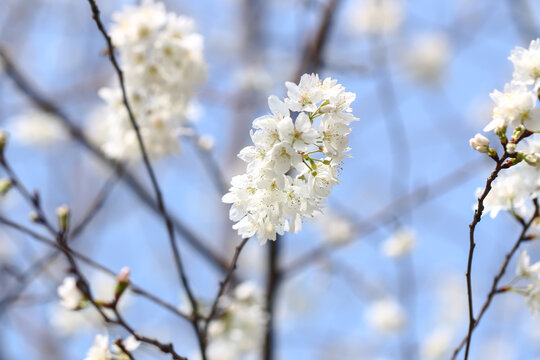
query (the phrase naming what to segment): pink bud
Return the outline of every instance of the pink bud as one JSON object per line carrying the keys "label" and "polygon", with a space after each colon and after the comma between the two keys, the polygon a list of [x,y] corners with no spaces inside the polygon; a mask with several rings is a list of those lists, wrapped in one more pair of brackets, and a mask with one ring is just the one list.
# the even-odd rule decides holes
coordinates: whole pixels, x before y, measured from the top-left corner
{"label": "pink bud", "polygon": [[130,271],[131,271],[129,267],[123,267],[120,272],[117,276],[117,281],[121,283],[129,283],[130,281],[129,277],[130,275]]}

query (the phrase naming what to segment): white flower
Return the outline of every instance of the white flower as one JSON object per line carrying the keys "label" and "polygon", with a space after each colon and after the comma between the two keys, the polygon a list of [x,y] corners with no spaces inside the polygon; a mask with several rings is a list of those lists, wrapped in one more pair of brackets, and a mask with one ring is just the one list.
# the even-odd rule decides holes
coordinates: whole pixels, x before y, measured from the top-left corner
{"label": "white flower", "polygon": [[[115,22],[111,28],[111,36],[114,44],[119,52],[124,72],[128,98],[146,148],[151,157],[158,158],[176,154],[180,151],[179,135],[189,134],[189,118],[192,98],[196,87],[206,79],[206,64],[203,58],[203,41],[201,36],[193,32],[194,24],[191,19],[166,12],[163,3],[146,0],[140,6],[126,7],[122,12],[112,15]],[[91,118],[90,135],[109,157],[119,159],[138,159],[141,155],[136,135],[124,105],[121,91],[117,84],[100,90],[99,95],[107,105],[95,111]]]}
{"label": "white flower", "polygon": [[517,47],[513,50],[509,59],[514,65],[513,81],[525,85],[533,85],[534,89],[538,89],[540,85],[540,39],[532,40],[528,49]]}
{"label": "white flower", "polygon": [[[85,360],[128,360],[131,358],[121,350],[122,349],[115,344],[112,345],[112,352],[109,346],[109,337],[106,335],[97,334],[95,338],[94,342],[92,346],[88,351]],[[140,342],[133,337],[134,336],[130,336],[121,342],[127,351],[131,352],[135,350],[140,346]]]}
{"label": "white flower", "polygon": [[228,296],[223,299],[224,311],[219,318],[210,323],[208,331],[209,340],[208,351],[211,359],[235,360],[240,358],[259,349],[262,345],[264,337],[264,331],[268,320],[268,316],[264,308],[264,297],[260,288],[255,284],[251,282],[244,282],[237,286],[232,295]]}
{"label": "white flower", "polygon": [[[492,189],[487,196],[484,202],[485,213],[489,212],[491,217],[494,219],[501,210],[508,211],[515,211],[522,216],[529,212],[526,201],[530,196],[536,187],[534,181],[537,175],[531,173],[536,172],[536,168],[519,164],[516,167],[504,172],[493,182]],[[477,198],[484,191],[482,187],[477,190]]]}
{"label": "white flower", "polygon": [[414,247],[416,243],[416,236],[410,229],[402,228],[397,231],[381,245],[381,249],[384,255],[388,257],[395,258],[403,256],[411,252]]}
{"label": "white flower", "polygon": [[[298,84],[286,83],[289,96],[283,102],[274,96],[269,96],[268,103],[272,114],[263,116],[254,120],[253,129],[250,133],[254,146],[249,146],[240,151],[238,156],[248,164],[246,174],[233,177],[229,193],[225,194],[222,200],[227,203],[231,203],[230,219],[238,223],[233,226],[243,238],[256,234],[261,243],[276,239],[276,234],[282,234],[286,231],[293,233],[300,231],[303,217],[313,217],[321,208],[321,202],[330,194],[332,187],[338,183],[337,175],[340,164],[348,150],[346,137],[351,131],[349,124],[357,119],[351,114],[350,104],[355,98],[354,94],[345,92],[345,88],[330,78],[320,81],[318,75],[304,74]],[[296,117],[290,112],[297,112]]]}
{"label": "white flower", "polygon": [[478,133],[472,138],[469,141],[471,148],[481,153],[487,153],[489,149],[489,140],[484,136]]}
{"label": "white flower", "polygon": [[421,82],[430,84],[440,82],[444,71],[449,61],[450,53],[450,42],[447,36],[442,33],[429,33],[421,35],[414,39],[412,46],[410,46],[404,58],[405,64],[408,68],[408,72],[412,77]]}
{"label": "white flower", "polygon": [[288,97],[285,102],[291,111],[301,111],[316,112],[319,102],[323,100],[323,93],[320,87],[321,83],[317,74],[303,74],[298,85],[291,82],[286,82],[285,85],[288,89],[287,94]]}
{"label": "white flower", "polygon": [[453,338],[453,331],[448,328],[444,327],[439,327],[430,332],[430,333],[424,341],[421,348],[422,359],[423,358],[430,360],[438,360],[446,358],[446,357],[451,349]]}
{"label": "white flower", "polygon": [[533,316],[537,316],[540,312],[540,285],[537,280],[531,287],[528,292],[526,296],[526,306]]}
{"label": "white flower", "polygon": [[353,239],[354,231],[354,227],[352,223],[345,218],[326,210],[325,213],[321,213],[314,216],[317,223],[322,231],[324,241],[330,244],[344,244],[349,242]]}
{"label": "white flower", "polygon": [[539,278],[540,274],[540,261],[532,265],[530,263],[530,258],[527,250],[522,250],[519,255],[517,262],[516,272],[516,276],[525,278],[530,279],[535,279]]}
{"label": "white flower", "polygon": [[362,4],[354,9],[353,9],[349,22],[354,30],[362,34],[369,34],[378,35],[395,33],[400,27],[404,18],[404,11],[401,1],[395,0],[366,0],[358,3]]}
{"label": "white flower", "polygon": [[383,299],[376,302],[369,307],[365,313],[366,319],[371,326],[382,333],[392,333],[400,331],[404,328],[406,321],[406,315],[402,307],[396,301],[386,298],[388,299]]}
{"label": "white flower", "polygon": [[537,94],[523,86],[512,84],[507,84],[503,92],[496,90],[489,95],[495,103],[493,111],[493,119],[484,129],[484,131],[490,131],[502,126],[504,123],[514,127],[523,124],[528,130],[536,130],[540,128],[540,109],[535,108],[537,100]]}
{"label": "white flower", "polygon": [[197,143],[196,143],[199,148],[204,151],[209,152],[214,148],[215,141],[213,137],[208,135],[204,135],[197,138]]}
{"label": "white flower", "polygon": [[58,287],[57,292],[61,300],[60,304],[66,308],[72,310],[77,309],[81,304],[84,299],[84,295],[80,291],[77,286],[77,281],[73,276],[68,276],[63,280],[62,284]]}
{"label": "white flower", "polygon": [[10,132],[13,136],[14,139],[24,144],[32,145],[45,146],[64,141],[67,139],[66,133],[60,124],[60,120],[54,116],[44,112],[35,110],[31,110],[27,112],[16,116],[8,120],[10,124]]}
{"label": "white flower", "polygon": [[107,335],[98,334],[95,338],[93,344],[87,353],[85,360],[113,360],[113,356],[109,349],[109,340]]}

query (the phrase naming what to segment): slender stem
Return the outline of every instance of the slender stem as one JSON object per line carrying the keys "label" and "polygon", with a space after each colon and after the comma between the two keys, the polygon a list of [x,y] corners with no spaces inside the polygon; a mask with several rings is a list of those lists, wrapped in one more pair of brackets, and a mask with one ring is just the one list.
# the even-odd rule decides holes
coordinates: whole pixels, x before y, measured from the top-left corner
{"label": "slender stem", "polygon": [[199,344],[203,360],[206,360],[206,354],[204,338],[199,328],[199,322],[200,316],[198,308],[198,304],[187,278],[177,243],[176,243],[173,225],[167,211],[161,189],[154,171],[137,122],[129,102],[125,83],[124,74],[115,56],[115,50],[111,38],[108,34],[100,18],[100,11],[95,0],[88,0],[90,6],[92,11],[92,16],[99,30],[102,34],[107,44],[108,50],[108,55],[117,75],[122,93],[123,103],[136,136],[141,153],[144,165],[150,178],[157,202],[159,211],[165,223],[169,239],[169,244],[173,252],[174,259],[180,281],[186,292],[192,308],[192,314],[194,318],[193,325]]}
{"label": "slender stem", "polygon": [[475,228],[480,221],[484,208],[484,201],[491,190],[494,181],[502,169],[506,159],[508,158],[508,154],[505,152],[502,157],[498,160],[495,168],[486,181],[486,185],[480,197],[478,198],[477,207],[474,213],[473,219],[469,227],[469,250],[466,274],[467,288],[468,306],[469,322],[465,353],[464,359],[467,360],[469,355],[470,344],[472,336],[472,333],[475,327],[475,321],[473,305],[472,283],[472,279],[471,275],[472,271],[472,266],[474,251],[476,245],[474,237]]}
{"label": "slender stem", "polygon": [[266,307],[268,318],[265,335],[265,340],[263,350],[263,360],[273,360],[275,357],[275,350],[276,346],[275,341],[275,308],[277,296],[277,293],[281,278],[281,274],[279,270],[279,264],[280,248],[282,239],[278,235],[276,241],[272,241],[267,245],[268,252],[266,300]]}
{"label": "slender stem", "polygon": [[[146,298],[150,301],[189,321],[192,320],[191,315],[186,314],[178,310],[176,306],[168,303],[133,283],[130,283],[130,290],[134,293]],[[27,235],[42,243],[60,250],[59,246],[52,240],[27,228],[22,225],[0,216],[0,223],[10,227]],[[101,264],[82,254],[70,248],[69,252],[77,259],[93,268],[101,271],[115,278],[117,273]],[[2,304],[7,297],[0,301],[0,314],[2,311]]]}
{"label": "slender stem", "polygon": [[505,273],[511,259],[515,254],[523,242],[528,240],[527,235],[526,237],[527,232],[538,217],[540,212],[539,210],[538,199],[533,200],[535,210],[533,215],[529,221],[523,224],[523,228],[517,240],[509,252],[505,256],[504,260],[498,272],[494,278],[489,292],[474,322],[474,326],[461,341],[455,349],[452,356],[452,359],[456,359],[459,352],[467,343],[472,333],[477,326],[491,304],[495,296],[503,291],[499,288],[499,284]]}
{"label": "slender stem", "polygon": [[241,242],[236,248],[229,269],[225,278],[220,284],[220,287],[218,292],[211,307],[210,313],[206,319],[206,323],[204,329],[205,336],[207,335],[208,329],[210,323],[217,314],[220,299],[224,294],[228,285],[232,278],[232,274],[236,267],[239,256],[242,250],[247,243],[250,238],[244,238]]}

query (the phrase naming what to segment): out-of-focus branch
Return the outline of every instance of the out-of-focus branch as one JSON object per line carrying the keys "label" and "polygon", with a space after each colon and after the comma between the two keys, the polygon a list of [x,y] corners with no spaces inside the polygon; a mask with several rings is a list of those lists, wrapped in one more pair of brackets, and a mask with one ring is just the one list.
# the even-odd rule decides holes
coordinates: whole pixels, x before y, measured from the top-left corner
{"label": "out-of-focus branch", "polygon": [[276,240],[267,244],[268,256],[267,273],[266,296],[266,310],[269,315],[266,328],[264,345],[263,350],[263,360],[273,360],[275,357],[275,317],[274,315],[278,289],[281,278],[281,274],[279,270],[279,260],[281,241],[283,241],[282,237],[277,236]]}
{"label": "out-of-focus branch", "polygon": [[[64,254],[70,265],[70,271],[76,278],[76,285],[78,289],[84,297],[97,311],[106,323],[119,325],[125,329],[139,341],[152,345],[164,353],[170,354],[174,360],[186,360],[186,358],[177,354],[172,344],[164,344],[155,339],[150,338],[139,334],[124,321],[117,310],[117,305],[120,295],[116,296],[112,303],[100,303],[94,298],[88,281],[77,263],[76,258],[72,251],[68,245],[69,221],[69,209],[64,209],[59,213],[57,213],[58,223],[56,227],[48,220],[41,205],[40,198],[37,192],[31,193],[20,180],[9,164],[4,153],[4,145],[0,149],[0,164],[9,177],[11,183],[34,210],[35,214],[33,221],[41,225],[53,236],[55,240],[51,240],[42,236],[32,236],[35,238],[58,249],[63,254]],[[30,235],[32,231],[18,224],[14,223],[2,218],[0,222],[13,227]],[[111,308],[114,312],[115,318],[105,313],[104,308]],[[197,318],[193,314],[187,318],[191,323],[195,323]]]}
{"label": "out-of-focus branch", "polygon": [[[183,318],[190,320],[191,316],[177,309],[177,307],[168,303],[133,283],[130,283],[130,291],[139,295],[158,305]],[[36,232],[20,224],[6,218],[0,215],[0,223],[29,236],[38,241],[56,249],[60,250],[59,246],[52,240],[47,237]],[[103,265],[80,253],[72,249],[69,249],[70,253],[76,258],[92,268],[99,270],[112,277],[116,277],[117,273]],[[0,301],[0,314],[2,313],[3,305],[2,305],[5,298]],[[35,266],[40,266],[36,262]]]}
{"label": "out-of-focus branch", "polygon": [[[268,315],[268,320],[265,333],[265,337],[262,356],[264,360],[274,360],[276,351],[275,334],[275,308],[278,290],[282,280],[282,275],[280,261],[280,251],[279,247],[282,240],[278,235],[276,240],[267,245],[268,249],[268,255],[266,293],[266,307]],[[319,22],[313,38],[308,38],[302,52],[298,66],[294,75],[294,80],[299,79],[302,74],[311,71],[317,71],[322,62],[323,52],[328,40],[336,10],[340,0],[329,0]]]}
{"label": "out-of-focus branch", "polygon": [[[116,161],[108,158],[99,148],[95,146],[69,116],[65,113],[54,103],[45,97],[32,86],[30,82],[22,73],[11,60],[5,51],[0,46],[0,57],[4,62],[4,69],[6,74],[15,84],[28,98],[31,102],[41,110],[56,116],[60,123],[73,139],[79,143],[93,155],[112,169],[117,169],[124,172],[122,179],[128,187],[146,206],[158,215],[160,211],[150,195],[142,185],[131,172],[123,169],[123,165]],[[226,271],[228,265],[227,261],[220,256],[206,244],[195,234],[177,217],[170,217],[176,231],[204,258],[221,271]]]}
{"label": "out-of-focus branch", "polygon": [[[17,284],[17,288],[0,300],[0,314],[6,311],[10,304],[17,300],[21,294],[39,274],[51,264],[61,253],[57,251],[54,251],[35,261],[25,272],[20,278]],[[104,204],[113,187],[118,180],[117,176],[123,175],[116,170],[113,175],[108,179],[98,193],[93,203],[79,224],[75,226],[69,234],[69,238],[68,240],[70,243],[75,240],[95,217]]]}
{"label": "out-of-focus branch", "polygon": [[[425,184],[406,194],[392,201],[371,216],[364,220],[356,222],[355,227],[355,232],[359,237],[368,235],[383,226],[392,222],[399,216],[428,201],[433,200],[458,186],[473,176],[477,174],[477,169],[480,164],[484,163],[485,158],[477,158],[466,163],[457,169],[443,176],[431,183]],[[284,276],[288,277],[292,276],[328,253],[339,247],[335,245],[321,244],[321,245],[294,260],[283,270]]]}
{"label": "out-of-focus branch", "polygon": [[326,46],[334,18],[336,12],[339,4],[339,0],[329,0],[320,21],[314,37],[307,40],[294,76],[293,80],[298,80],[305,73],[317,70],[323,63],[323,55],[325,47]]}

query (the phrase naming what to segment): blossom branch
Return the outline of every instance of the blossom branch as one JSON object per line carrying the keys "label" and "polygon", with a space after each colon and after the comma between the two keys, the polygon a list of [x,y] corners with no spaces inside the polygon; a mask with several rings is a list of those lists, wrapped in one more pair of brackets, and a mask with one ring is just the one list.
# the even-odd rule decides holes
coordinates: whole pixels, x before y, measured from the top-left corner
{"label": "blossom branch", "polygon": [[[71,267],[71,271],[77,276],[77,287],[85,297],[99,313],[102,318],[106,323],[119,325],[125,329],[139,341],[147,343],[154,346],[164,353],[170,354],[174,360],[187,360],[187,358],[183,357],[176,353],[172,344],[166,344],[162,343],[157,340],[140,335],[123,320],[116,308],[116,300],[113,307],[116,319],[114,319],[105,314],[101,306],[93,297],[88,282],[80,270],[75,260],[76,257],[83,259],[89,264],[96,264],[96,263],[80,254],[77,254],[70,249],[65,241],[65,232],[61,230],[58,233],[56,242],[25,228],[25,227],[0,217],[0,223],[6,224],[16,229],[24,232],[38,240],[59,249],[66,257]],[[133,288],[132,291],[136,292]],[[139,293],[141,293],[139,288]],[[190,319],[190,317],[185,318]]]}
{"label": "blossom branch", "polygon": [[468,333],[462,340],[453,352],[452,359],[456,359],[459,352],[466,344],[470,344],[470,337],[491,304],[495,296],[496,295],[503,292],[499,287],[500,281],[504,275],[511,259],[517,251],[523,242],[529,240],[527,236],[527,232],[531,227],[540,214],[540,210],[538,200],[534,199],[533,201],[534,205],[534,213],[528,222],[523,223],[523,228],[517,240],[511,250],[506,254],[503,262],[496,276],[494,277],[491,288],[477,316],[473,321],[473,327],[468,329]]}
{"label": "blossom branch", "polygon": [[220,284],[219,290],[217,295],[214,300],[209,314],[206,319],[204,330],[205,335],[207,336],[209,324],[217,314],[220,299],[224,294],[228,285],[232,278],[232,274],[236,268],[237,262],[240,254],[242,250],[247,243],[250,238],[244,238],[238,246],[237,246],[225,278]]}
{"label": "blossom branch", "polygon": [[[179,316],[191,322],[191,315],[186,314],[177,309],[174,305],[168,303],[133,283],[130,283],[130,291],[139,295]],[[28,228],[20,224],[1,216],[0,217],[0,223],[5,225],[29,236],[42,243],[60,250],[59,246],[52,240],[47,237],[35,232]],[[101,271],[113,277],[116,277],[117,273],[101,264],[82,254],[70,248],[69,251],[73,256],[75,258],[93,268]],[[9,296],[0,301],[0,313],[2,313],[2,304]]]}
{"label": "blossom branch", "polygon": [[170,245],[173,252],[178,274],[192,306],[194,316],[196,320],[194,326],[199,338],[198,321],[199,316],[197,302],[186,276],[178,246],[176,242],[174,229],[166,208],[161,189],[151,163],[138,125],[128,99],[123,71],[121,69],[115,55],[115,50],[112,41],[100,19],[100,11],[95,0],[88,1],[92,11],[92,17],[105,40],[108,48],[108,55],[117,75],[122,93],[123,103],[128,114],[132,126],[135,132],[137,140],[142,156],[144,165],[150,178],[157,202],[159,211],[165,222],[168,234]]}
{"label": "blossom branch", "polygon": [[274,313],[276,302],[278,289],[282,275],[279,269],[279,260],[281,241],[280,237],[278,236],[277,240],[270,243],[268,247],[268,262],[266,296],[266,307],[269,318],[266,328],[264,345],[263,350],[263,360],[272,360],[275,356],[275,318]]}

